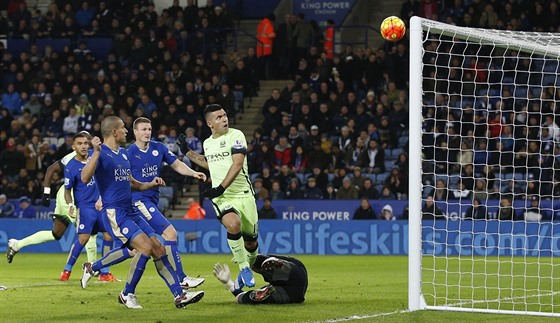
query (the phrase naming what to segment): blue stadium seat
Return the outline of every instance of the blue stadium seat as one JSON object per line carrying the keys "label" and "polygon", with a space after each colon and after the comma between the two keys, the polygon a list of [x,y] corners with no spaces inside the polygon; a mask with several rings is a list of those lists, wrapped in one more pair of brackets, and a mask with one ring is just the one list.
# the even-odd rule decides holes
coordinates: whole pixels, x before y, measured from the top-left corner
{"label": "blue stadium seat", "polygon": [[159,197],[158,208],[163,211],[163,210],[172,209],[172,205],[174,190],[172,186],[165,186],[159,188]]}
{"label": "blue stadium seat", "polygon": [[390,171],[393,168],[394,164],[394,160],[385,160],[384,165],[385,163],[385,169],[386,171]]}
{"label": "blue stadium seat", "polygon": [[396,160],[404,151],[404,149],[402,148],[395,148],[391,150],[391,155],[392,159]]}
{"label": "blue stadium seat", "polygon": [[516,86],[514,89],[513,93],[514,97],[519,98],[526,98],[528,93],[528,87],[524,86]]}
{"label": "blue stadium seat", "polygon": [[376,183],[383,183],[389,175],[389,173],[387,172],[383,173],[380,173],[376,175],[375,180]]}
{"label": "blue stadium seat", "polygon": [[404,136],[399,137],[398,146],[402,148],[404,148],[408,142],[409,138],[410,137],[406,136],[402,135]]}

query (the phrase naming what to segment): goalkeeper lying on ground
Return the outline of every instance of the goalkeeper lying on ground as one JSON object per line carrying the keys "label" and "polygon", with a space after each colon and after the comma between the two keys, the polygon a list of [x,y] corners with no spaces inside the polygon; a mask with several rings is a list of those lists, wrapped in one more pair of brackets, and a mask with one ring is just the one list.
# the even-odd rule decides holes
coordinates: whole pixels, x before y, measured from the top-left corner
{"label": "goalkeeper lying on ground", "polygon": [[258,255],[255,262],[252,267],[253,271],[262,275],[265,281],[269,284],[259,289],[244,292],[242,289],[244,286],[241,279],[237,279],[235,282],[231,280],[229,267],[225,264],[215,263],[213,271],[214,276],[225,285],[228,290],[236,297],[236,302],[240,304],[276,304],[303,303],[308,284],[308,280],[307,271],[303,263],[296,259],[291,257],[275,255]]}

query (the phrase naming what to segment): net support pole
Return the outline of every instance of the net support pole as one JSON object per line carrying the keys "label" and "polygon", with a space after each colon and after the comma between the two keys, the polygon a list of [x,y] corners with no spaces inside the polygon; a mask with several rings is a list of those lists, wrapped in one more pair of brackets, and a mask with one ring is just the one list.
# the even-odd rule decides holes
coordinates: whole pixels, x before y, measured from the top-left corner
{"label": "net support pole", "polygon": [[410,169],[409,174],[409,231],[408,236],[409,240],[408,271],[408,309],[412,311],[424,309],[426,305],[421,292],[421,272],[422,268],[421,239],[422,223],[421,225],[422,211],[422,184],[421,180],[422,168],[421,160],[422,146],[422,34],[421,18],[416,17],[412,17],[410,21],[410,75],[409,86],[410,90],[409,105],[409,165]]}

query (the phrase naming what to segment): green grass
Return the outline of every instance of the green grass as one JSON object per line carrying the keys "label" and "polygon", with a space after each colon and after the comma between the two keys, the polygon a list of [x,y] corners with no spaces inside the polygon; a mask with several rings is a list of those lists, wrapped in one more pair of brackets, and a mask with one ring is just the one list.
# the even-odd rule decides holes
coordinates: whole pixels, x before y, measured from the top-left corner
{"label": "green grass", "polygon": [[[62,283],[57,280],[66,260],[66,254],[41,254],[19,253],[12,264],[7,264],[4,259],[0,259],[0,284],[9,287],[7,291],[0,292],[0,322],[86,321],[129,322],[264,322],[316,322],[355,317],[354,321],[361,322],[462,322],[482,320],[486,322],[534,322],[537,317],[431,311],[403,312],[407,307],[407,258],[382,256],[297,256],[306,264],[309,274],[309,286],[305,303],[294,305],[277,305],[245,306],[234,304],[232,295],[210,274],[213,264],[218,261],[230,264],[230,268],[235,269],[229,262],[230,255],[183,255],[183,260],[187,273],[206,278],[206,282],[200,288],[207,293],[202,301],[179,311],[174,307],[172,296],[150,263],[137,289],[138,300],[144,308],[140,310],[130,310],[117,303],[117,295],[125,283],[97,283],[94,279],[85,291],[81,289],[78,281],[81,275],[77,264],[69,282]],[[112,267],[112,271],[118,278],[125,278],[128,267],[128,262]],[[257,285],[265,284],[261,277],[257,276]],[[544,322],[556,320],[552,318],[537,318]],[[456,264],[451,264],[449,268],[458,268]],[[84,261],[84,254],[78,262]],[[451,285],[458,283],[452,280]]]}

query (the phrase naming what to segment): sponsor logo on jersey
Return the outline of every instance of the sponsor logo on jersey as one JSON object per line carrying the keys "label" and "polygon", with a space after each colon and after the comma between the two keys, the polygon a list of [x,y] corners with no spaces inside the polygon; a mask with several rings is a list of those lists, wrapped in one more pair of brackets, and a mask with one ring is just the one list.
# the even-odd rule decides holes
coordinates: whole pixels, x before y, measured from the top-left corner
{"label": "sponsor logo on jersey", "polygon": [[142,178],[147,178],[157,176],[158,172],[158,165],[153,165],[145,164],[143,168],[142,169]]}
{"label": "sponsor logo on jersey", "polygon": [[224,160],[225,158],[230,156],[232,154],[228,151],[225,151],[220,153],[210,154],[206,155],[208,162],[214,162]]}

